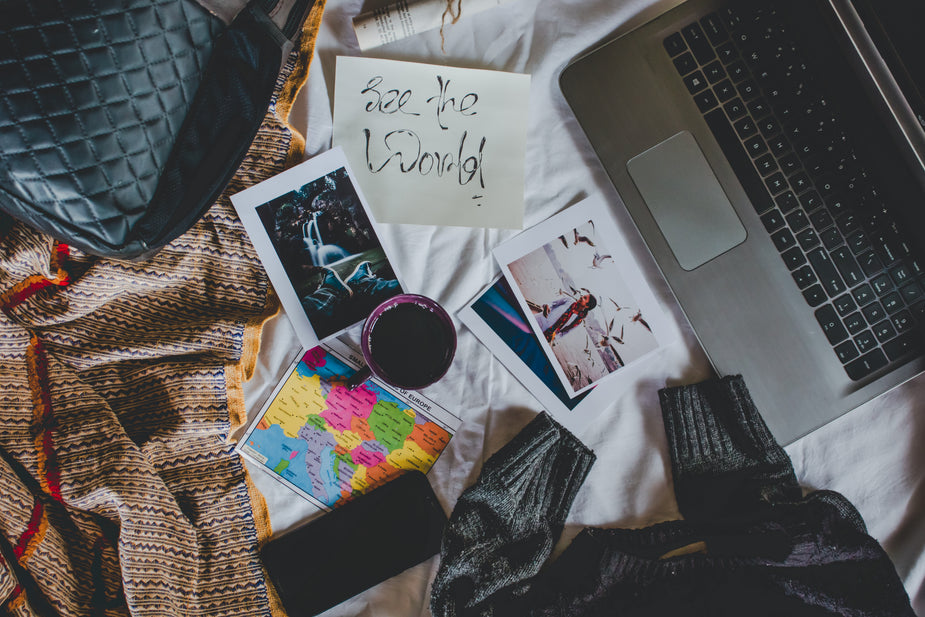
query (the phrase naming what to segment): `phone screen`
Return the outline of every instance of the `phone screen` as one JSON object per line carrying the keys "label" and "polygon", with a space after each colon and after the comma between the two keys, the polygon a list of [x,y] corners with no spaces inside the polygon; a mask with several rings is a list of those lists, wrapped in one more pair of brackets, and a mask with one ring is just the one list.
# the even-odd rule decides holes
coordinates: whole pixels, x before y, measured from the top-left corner
{"label": "phone screen", "polygon": [[261,551],[261,556],[286,610],[291,617],[313,616],[438,553],[447,519],[425,475],[417,471],[407,471],[397,478],[357,498],[310,522],[268,542]]}

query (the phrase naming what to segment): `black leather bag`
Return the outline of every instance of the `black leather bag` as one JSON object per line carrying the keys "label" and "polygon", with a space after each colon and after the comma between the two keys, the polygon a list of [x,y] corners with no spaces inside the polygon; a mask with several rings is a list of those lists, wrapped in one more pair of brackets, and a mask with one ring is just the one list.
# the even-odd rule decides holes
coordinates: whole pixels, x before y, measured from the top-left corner
{"label": "black leather bag", "polygon": [[220,195],[244,157],[266,113],[277,78],[314,0],[251,0],[228,25],[194,0],[0,0],[0,210],[86,252],[108,257],[143,258],[190,228]]}

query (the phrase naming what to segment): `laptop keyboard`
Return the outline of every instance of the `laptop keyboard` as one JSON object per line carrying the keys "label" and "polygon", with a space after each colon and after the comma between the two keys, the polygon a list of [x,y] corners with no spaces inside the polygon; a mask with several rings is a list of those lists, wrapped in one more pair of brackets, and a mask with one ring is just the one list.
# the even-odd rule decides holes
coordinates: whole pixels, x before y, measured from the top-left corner
{"label": "laptop keyboard", "polygon": [[664,47],[751,200],[773,242],[851,380],[859,380],[895,362],[901,362],[922,348],[921,330],[925,319],[925,264],[914,253],[891,213],[878,184],[839,120],[834,104],[813,77],[809,63],[801,57],[784,21],[773,8],[725,8],[711,14],[664,39]]}

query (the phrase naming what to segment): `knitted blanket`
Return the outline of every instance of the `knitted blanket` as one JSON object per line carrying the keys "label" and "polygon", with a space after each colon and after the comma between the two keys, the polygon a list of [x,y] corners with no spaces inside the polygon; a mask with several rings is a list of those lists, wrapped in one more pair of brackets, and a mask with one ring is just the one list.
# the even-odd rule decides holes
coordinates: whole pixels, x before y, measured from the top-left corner
{"label": "knitted blanket", "polygon": [[228,436],[245,418],[241,385],[255,359],[260,325],[275,310],[267,277],[227,196],[279,172],[301,158],[303,141],[286,120],[296,93],[304,82],[324,4],[319,0],[310,14],[298,46],[280,75],[272,105],[246,159],[223,196],[194,228],[143,264],[109,260],[83,254],[19,224],[7,224],[0,245],[0,611],[17,615],[269,615],[277,611],[258,556],[258,545],[270,532],[264,503],[252,486]]}

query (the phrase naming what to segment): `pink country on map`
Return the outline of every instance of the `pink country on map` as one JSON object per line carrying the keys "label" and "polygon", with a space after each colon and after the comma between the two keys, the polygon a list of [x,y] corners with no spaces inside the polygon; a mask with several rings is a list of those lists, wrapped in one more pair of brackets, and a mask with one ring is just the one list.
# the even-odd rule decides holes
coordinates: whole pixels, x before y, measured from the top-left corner
{"label": "pink country on map", "polygon": [[330,391],[326,399],[327,409],[318,414],[325,419],[332,428],[340,431],[351,430],[353,418],[368,418],[378,400],[377,394],[364,387],[350,390],[343,386],[334,386]]}

